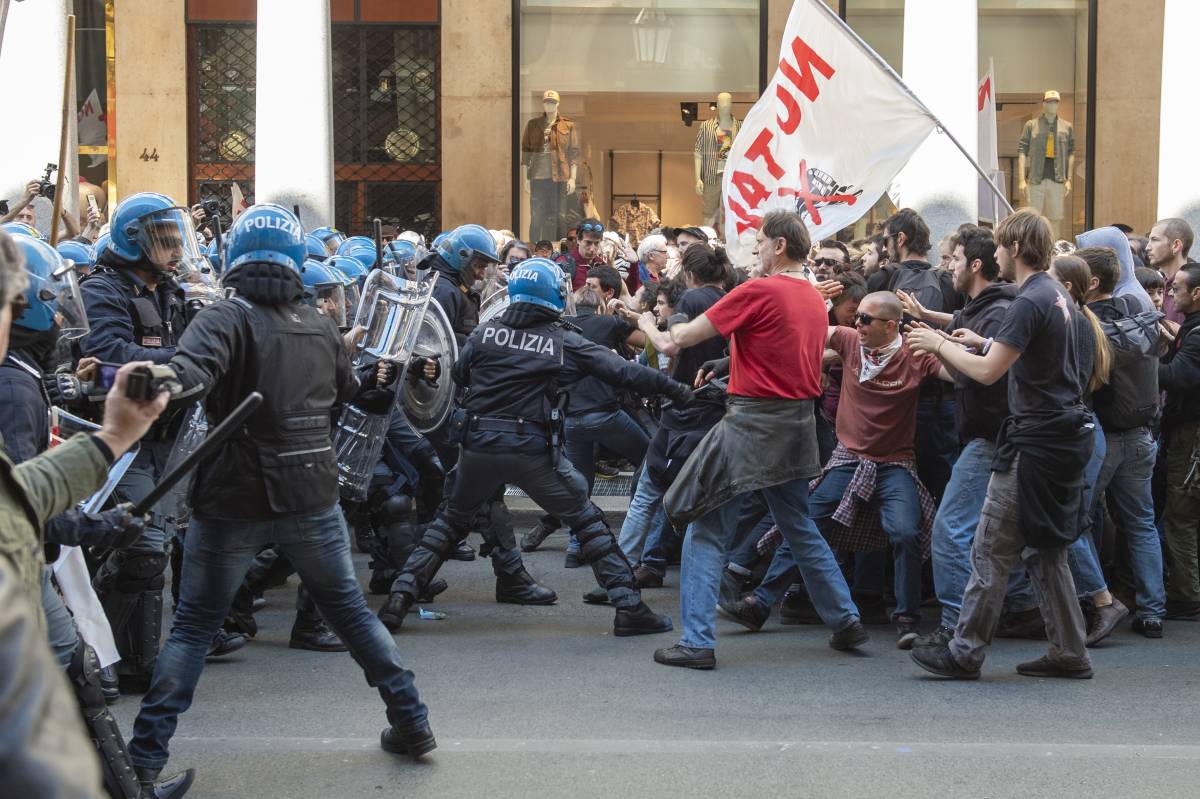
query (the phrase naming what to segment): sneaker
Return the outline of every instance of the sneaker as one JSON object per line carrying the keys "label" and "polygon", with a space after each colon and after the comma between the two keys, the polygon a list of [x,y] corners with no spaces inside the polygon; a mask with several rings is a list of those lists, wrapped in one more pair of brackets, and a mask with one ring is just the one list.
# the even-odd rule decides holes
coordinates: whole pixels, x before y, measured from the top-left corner
{"label": "sneaker", "polygon": [[614,636],[621,637],[662,633],[673,630],[672,622],[669,616],[656,613],[643,602],[631,608],[617,608],[614,620]]}
{"label": "sneaker", "polygon": [[302,625],[299,617],[292,628],[288,648],[318,652],[347,652],[347,647],[337,634],[329,627],[322,617],[318,616],[307,625]]}
{"label": "sneaker", "polygon": [[1046,635],[1044,622],[1038,607],[1025,611],[1003,613],[997,627],[994,638],[1017,638],[1037,640],[1046,640]]}
{"label": "sneaker", "polygon": [[244,647],[247,642],[246,636],[236,633],[231,633],[219,628],[212,640],[205,659],[212,659],[219,658],[237,651]]}
{"label": "sneaker", "polygon": [[641,563],[634,571],[634,576],[638,589],[653,588],[661,588],[663,585],[664,575],[654,568]]}
{"label": "sneaker", "polygon": [[619,467],[612,463],[603,461],[595,464],[595,477],[599,479],[614,479],[620,476],[620,471]]}
{"label": "sneaker", "polygon": [[947,645],[942,646],[920,647],[911,649],[910,656],[915,663],[928,672],[937,676],[951,679],[964,680],[974,680],[979,678],[981,670],[964,668],[953,657]]}
{"label": "sneaker", "polygon": [[154,799],[179,799],[187,793],[195,778],[195,769],[189,769],[164,779],[159,779],[161,769],[135,767],[134,772],[141,788],[141,796],[146,797],[154,797]]}
{"label": "sneaker", "polygon": [[1188,600],[1176,600],[1168,599],[1166,603],[1166,608],[1165,619],[1172,620],[1182,620],[1195,621],[1200,620],[1200,601]]}
{"label": "sneaker", "polygon": [[910,617],[897,617],[896,622],[897,638],[896,645],[898,649],[905,650],[910,650],[919,636],[918,623],[917,619]]}
{"label": "sneaker", "polygon": [[721,601],[718,605],[718,613],[725,618],[735,622],[752,631],[756,632],[760,630],[770,615],[770,607],[766,606],[759,602],[755,596],[752,594],[743,599],[731,604]]}
{"label": "sneaker", "polygon": [[912,648],[935,646],[933,647],[947,646],[954,636],[954,629],[943,625],[926,635],[918,636],[912,643]]}
{"label": "sneaker", "polygon": [[417,758],[435,749],[437,745],[430,726],[426,723],[414,730],[406,732],[401,732],[392,727],[385,729],[381,734],[381,748],[389,752]]}
{"label": "sneaker", "polygon": [[1047,655],[1036,660],[1018,664],[1016,668],[1017,673],[1027,676],[1043,678],[1058,678],[1091,679],[1093,675],[1093,671],[1090,665],[1079,667],[1068,667],[1052,660]]}
{"label": "sneaker", "polygon": [[1162,620],[1155,618],[1149,618],[1145,619],[1137,618],[1132,622],[1132,630],[1148,638],[1162,639],[1163,635],[1163,624]]}
{"label": "sneaker", "polygon": [[1086,646],[1091,647],[1097,644],[1111,634],[1119,622],[1129,615],[1129,609],[1121,602],[1114,598],[1111,604],[1096,608],[1087,629]]}
{"label": "sneaker", "polygon": [[653,661],[665,665],[701,670],[711,670],[715,668],[715,650],[686,647],[678,644],[671,647],[662,648],[655,651]]}
{"label": "sneaker", "polygon": [[829,646],[833,649],[839,651],[856,650],[869,640],[869,636],[861,622],[855,621],[835,633],[834,632],[829,641]]}
{"label": "sneaker", "polygon": [[545,540],[548,537],[556,531],[555,529],[549,529],[540,522],[528,530],[522,537],[520,543],[520,547],[523,552],[532,552],[537,550]]}
{"label": "sneaker", "polygon": [[564,564],[564,568],[571,569],[578,568],[586,564],[580,559],[580,553],[577,551],[572,551],[568,550],[565,557]]}

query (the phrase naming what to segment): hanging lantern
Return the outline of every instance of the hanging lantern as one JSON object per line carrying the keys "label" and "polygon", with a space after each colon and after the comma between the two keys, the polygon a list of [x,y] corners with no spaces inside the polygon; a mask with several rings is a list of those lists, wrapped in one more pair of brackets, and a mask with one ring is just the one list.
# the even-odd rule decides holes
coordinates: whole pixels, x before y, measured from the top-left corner
{"label": "hanging lantern", "polygon": [[631,23],[633,33],[636,59],[641,63],[665,64],[667,57],[667,53],[671,32],[670,20],[665,13],[656,8],[642,8]]}

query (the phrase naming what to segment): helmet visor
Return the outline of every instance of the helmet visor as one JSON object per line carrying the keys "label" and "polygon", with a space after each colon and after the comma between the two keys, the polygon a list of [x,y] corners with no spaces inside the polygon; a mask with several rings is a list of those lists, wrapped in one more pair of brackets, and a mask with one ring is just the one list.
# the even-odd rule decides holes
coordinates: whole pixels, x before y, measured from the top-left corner
{"label": "helmet visor", "polygon": [[71,263],[67,262],[57,270],[38,289],[39,298],[46,302],[51,306],[55,321],[59,328],[59,342],[77,340],[87,335],[91,330],[81,296],[77,274]]}
{"label": "helmet visor", "polygon": [[142,219],[138,235],[143,254],[159,270],[172,272],[179,276],[188,270],[211,272],[211,266],[201,250],[191,214],[187,209],[177,207],[155,212]]}
{"label": "helmet visor", "polygon": [[322,239],[327,255],[331,256],[336,254],[339,247],[347,238],[339,232],[331,231],[323,235],[318,234]]}
{"label": "helmet visor", "polygon": [[348,327],[351,321],[355,319],[360,303],[362,290],[354,279],[344,276],[343,282],[344,304],[345,310],[343,320],[339,323],[339,327]]}
{"label": "helmet visor", "polygon": [[333,319],[339,328],[346,326],[347,312],[347,303],[346,294],[342,282],[336,283],[324,283],[306,287],[306,293],[310,295],[313,306],[321,313]]}

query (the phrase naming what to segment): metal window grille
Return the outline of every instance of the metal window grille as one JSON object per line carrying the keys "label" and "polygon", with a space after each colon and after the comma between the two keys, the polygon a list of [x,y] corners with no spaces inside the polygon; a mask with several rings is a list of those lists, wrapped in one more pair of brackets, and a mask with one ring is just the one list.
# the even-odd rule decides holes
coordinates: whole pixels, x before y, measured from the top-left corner
{"label": "metal window grille", "polygon": [[[379,217],[386,226],[419,231],[430,239],[440,231],[440,38],[437,26],[334,24],[331,43],[335,176],[335,225],[348,234],[370,234],[371,219]],[[253,24],[196,24],[189,30],[191,187],[192,202],[217,198],[223,210],[223,225],[229,226],[230,187],[236,181],[248,202],[253,202],[255,107],[255,29]]]}
{"label": "metal window grille", "polygon": [[437,26],[347,25],[334,24],[332,34],[332,81],[336,191],[336,226],[349,234],[368,234],[372,218],[379,217],[385,226],[416,230],[430,239],[440,231],[440,144],[439,140],[440,38]]}

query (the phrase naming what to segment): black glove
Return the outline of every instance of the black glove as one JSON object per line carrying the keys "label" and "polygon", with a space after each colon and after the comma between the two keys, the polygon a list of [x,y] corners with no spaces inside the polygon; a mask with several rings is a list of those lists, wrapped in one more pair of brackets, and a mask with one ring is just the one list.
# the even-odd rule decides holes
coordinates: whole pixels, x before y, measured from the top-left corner
{"label": "black glove", "polygon": [[395,392],[390,389],[383,389],[375,388],[361,392],[354,400],[354,404],[367,413],[375,415],[385,415],[389,413],[395,400]]}
{"label": "black glove", "polygon": [[114,508],[96,513],[80,512],[76,525],[76,533],[81,545],[91,545],[116,548],[125,547],[137,541],[143,534],[145,527],[145,518],[140,516],[136,517],[132,514],[132,503],[122,503]]}
{"label": "black glove", "polygon": [[[431,386],[436,387],[442,372],[440,361],[440,354],[436,354],[431,356],[423,356],[413,355],[410,359],[408,366],[408,374],[411,379],[418,379],[422,380]],[[435,373],[432,379],[425,377],[424,371],[427,364],[432,362],[435,367]]]}
{"label": "black glove", "polygon": [[666,394],[672,401],[675,406],[680,407],[686,406],[692,402],[694,394],[693,390],[685,384],[677,382],[673,382],[673,384]]}
{"label": "black glove", "polygon": [[730,357],[726,357],[707,361],[700,366],[702,374],[713,373],[714,379],[720,379],[728,376],[730,369]]}
{"label": "black glove", "polygon": [[62,407],[69,406],[83,399],[84,393],[82,384],[74,374],[67,372],[57,372],[49,374],[44,374],[41,379],[51,404]]}

